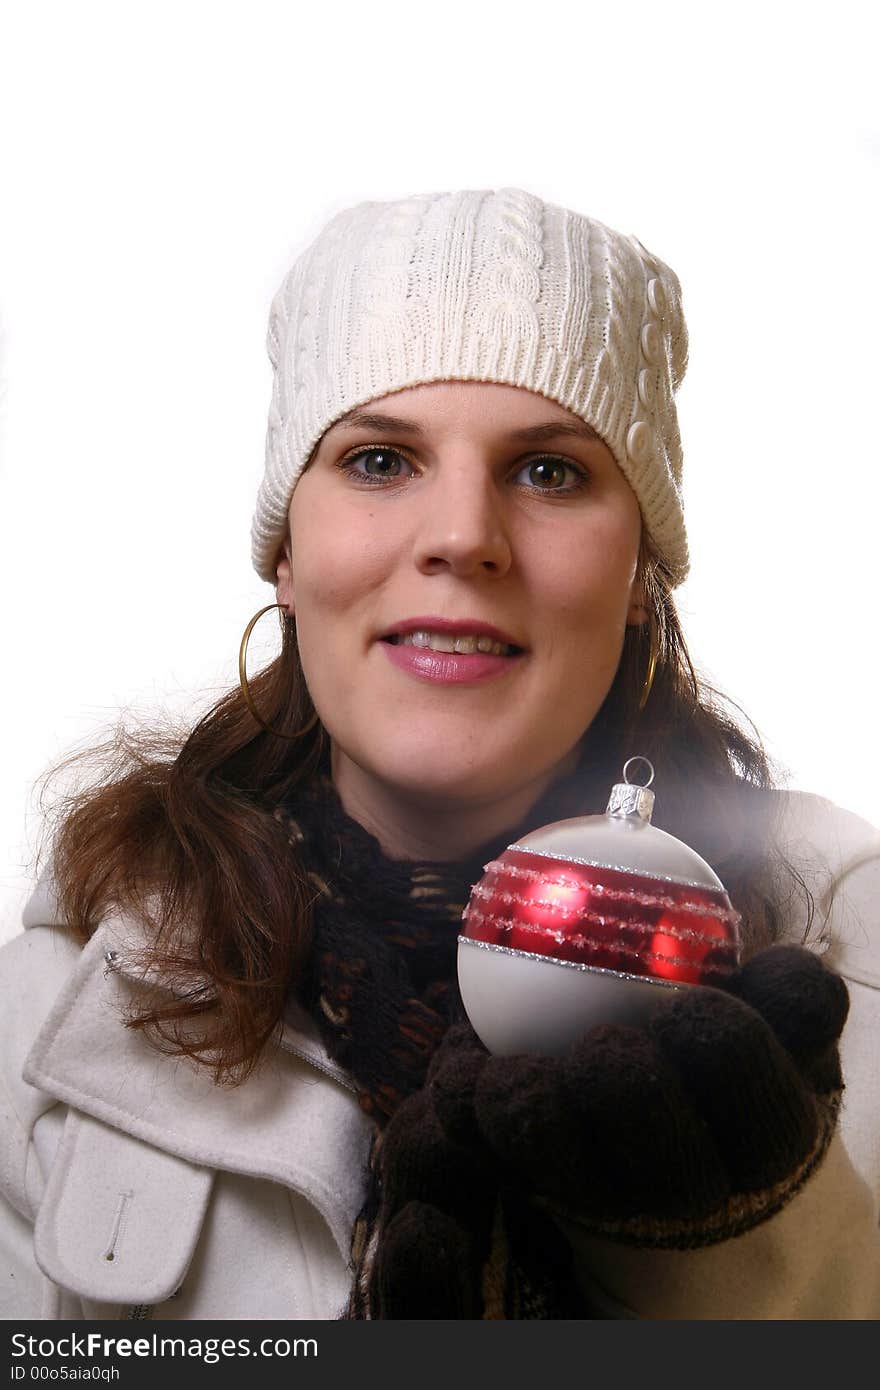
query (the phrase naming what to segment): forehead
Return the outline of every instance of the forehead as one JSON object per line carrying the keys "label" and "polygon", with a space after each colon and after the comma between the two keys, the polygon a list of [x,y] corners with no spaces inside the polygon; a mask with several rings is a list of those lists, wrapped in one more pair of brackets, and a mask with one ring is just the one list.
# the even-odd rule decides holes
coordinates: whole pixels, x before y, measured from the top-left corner
{"label": "forehead", "polygon": [[375,432],[396,432],[416,440],[426,437],[433,429],[474,424],[497,433],[513,442],[538,441],[558,436],[599,442],[601,438],[589,424],[556,402],[524,388],[485,382],[442,381],[422,384],[370,400],[349,410],[329,427],[324,436],[364,430]]}

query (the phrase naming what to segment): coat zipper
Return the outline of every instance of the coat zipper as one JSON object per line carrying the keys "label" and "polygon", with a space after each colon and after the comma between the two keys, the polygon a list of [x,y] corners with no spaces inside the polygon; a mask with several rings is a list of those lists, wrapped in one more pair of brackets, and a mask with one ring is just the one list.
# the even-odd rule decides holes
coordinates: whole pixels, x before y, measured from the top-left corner
{"label": "coat zipper", "polygon": [[[316,1059],[309,1053],[285,1039],[282,1034],[279,1045],[282,1049],[296,1056],[348,1090],[357,1096],[357,1088],[342,1072]],[[105,964],[104,974],[119,973],[126,979],[137,981],[139,977],[120,968],[119,951],[109,948],[104,954]]]}
{"label": "coat zipper", "polygon": [[304,1061],[356,1095],[357,1089],[353,1082],[349,1080],[337,1070],[318,1060],[302,1049],[296,1046],[282,1037],[279,1044],[282,1049],[298,1057]]}

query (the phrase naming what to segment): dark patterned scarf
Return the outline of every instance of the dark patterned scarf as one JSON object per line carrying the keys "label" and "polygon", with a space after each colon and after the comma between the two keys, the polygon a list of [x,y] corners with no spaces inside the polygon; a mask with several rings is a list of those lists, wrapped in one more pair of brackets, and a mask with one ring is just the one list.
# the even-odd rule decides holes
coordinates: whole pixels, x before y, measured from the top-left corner
{"label": "dark patterned scarf", "polygon": [[[312,947],[308,965],[295,990],[295,998],[315,1022],[328,1053],[349,1072],[357,1088],[360,1105],[376,1124],[366,1197],[354,1227],[351,1253],[355,1276],[347,1318],[373,1318],[369,1296],[369,1265],[375,1253],[381,1195],[376,1159],[383,1129],[402,1101],[422,1087],[430,1059],[449,1026],[463,1015],[457,983],[457,942],[462,912],[486,864],[517,838],[542,825],[587,812],[583,776],[575,773],[548,790],[520,823],[478,847],[468,859],[456,862],[393,860],[384,855],[378,841],[345,812],[330,778],[322,773],[275,812],[307,866],[314,890]],[[498,1274],[504,1310],[484,1311],[482,1316],[555,1317],[572,1315],[554,1309],[547,1294],[503,1268]],[[502,1244],[507,1248],[511,1225],[523,1226],[523,1241],[535,1247],[535,1231],[524,1227],[526,1214],[510,1214]],[[496,1244],[491,1259],[507,1265]]]}

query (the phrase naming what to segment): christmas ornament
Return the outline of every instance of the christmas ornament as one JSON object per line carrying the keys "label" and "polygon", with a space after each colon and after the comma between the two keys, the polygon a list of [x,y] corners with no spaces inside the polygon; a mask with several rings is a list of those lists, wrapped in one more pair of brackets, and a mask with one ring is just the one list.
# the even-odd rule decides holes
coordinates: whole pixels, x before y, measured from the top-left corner
{"label": "christmas ornament", "polygon": [[[462,999],[471,1024],[488,1049],[499,1056],[529,1051],[556,1055],[596,1023],[643,1024],[664,993],[702,985],[721,985],[739,963],[740,920],[715,872],[691,847],[651,824],[654,768],[646,758],[631,758],[623,769],[623,781],[613,786],[605,814],[562,820],[528,833],[486,866],[484,875],[473,887],[458,940],[458,976]],[[649,774],[643,783],[629,781],[628,772],[636,762],[646,765]]]}

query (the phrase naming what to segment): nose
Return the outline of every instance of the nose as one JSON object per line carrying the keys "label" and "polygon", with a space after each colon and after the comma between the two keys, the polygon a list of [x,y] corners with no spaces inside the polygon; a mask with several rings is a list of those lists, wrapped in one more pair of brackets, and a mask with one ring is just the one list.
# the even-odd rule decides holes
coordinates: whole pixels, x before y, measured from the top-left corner
{"label": "nose", "polygon": [[499,576],[507,572],[512,562],[512,552],[503,502],[486,462],[477,453],[469,452],[438,467],[433,487],[423,493],[424,506],[418,522],[414,551],[415,564],[422,572],[430,573],[445,569],[465,578],[481,572]]}

